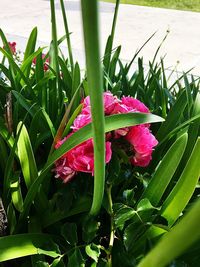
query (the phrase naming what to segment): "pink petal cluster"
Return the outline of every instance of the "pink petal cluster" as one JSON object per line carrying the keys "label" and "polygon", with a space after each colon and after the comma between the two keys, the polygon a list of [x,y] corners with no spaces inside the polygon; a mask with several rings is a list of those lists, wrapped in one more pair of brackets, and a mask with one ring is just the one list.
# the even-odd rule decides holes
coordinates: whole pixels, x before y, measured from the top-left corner
{"label": "pink petal cluster", "polygon": [[[16,42],[8,42],[8,44],[10,48],[12,54],[15,54],[16,52]],[[5,45],[3,48],[5,49]]]}
{"label": "pink petal cluster", "polygon": [[[60,177],[65,183],[71,180],[71,178],[77,173],[75,172],[80,172],[91,173],[93,176],[94,170],[94,152],[93,141],[94,140],[90,139],[77,146],[68,152],[61,158],[56,162],[56,178]],[[107,163],[110,161],[112,153],[111,146],[111,142],[106,142],[106,157],[105,162]],[[66,141],[69,136],[71,136],[71,133],[68,137],[57,143],[56,148],[63,144],[62,143]]]}
{"label": "pink petal cluster", "polygon": [[[46,72],[49,68],[48,63],[49,65],[49,58],[46,58],[46,59],[43,66],[44,71]],[[37,58],[35,57],[32,62],[33,62],[34,65],[36,65]],[[46,54],[42,53],[42,58],[43,60],[46,56]]]}
{"label": "pink petal cluster", "polygon": [[[139,166],[144,167],[148,165],[152,158],[153,148],[159,143],[149,130],[150,124],[144,124],[115,130],[114,133],[107,133],[105,146],[106,150],[106,157],[105,161],[107,164],[110,160],[112,155],[111,145],[112,139],[122,140],[119,138],[123,138],[128,142],[132,152],[132,156],[130,158],[130,162],[135,166]],[[89,139],[68,152],[57,161],[55,165],[56,178],[61,178],[64,182],[68,182],[77,172],[94,173],[94,157],[93,140]],[[120,99],[115,96],[110,92],[105,92],[103,97],[104,101],[104,111],[105,115],[110,115],[122,113],[137,112],[150,113],[149,109],[140,101],[130,96],[126,97],[125,96]],[[74,121],[72,127],[72,133],[56,144],[55,149],[59,147],[75,132],[92,121],[91,114],[90,98],[89,96],[82,100],[83,108],[81,112]]]}

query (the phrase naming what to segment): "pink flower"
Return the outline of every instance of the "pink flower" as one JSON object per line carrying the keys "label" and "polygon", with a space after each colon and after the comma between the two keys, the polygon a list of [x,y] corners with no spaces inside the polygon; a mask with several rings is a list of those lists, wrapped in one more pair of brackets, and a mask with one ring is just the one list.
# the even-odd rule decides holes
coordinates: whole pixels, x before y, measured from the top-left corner
{"label": "pink flower", "polygon": [[[46,58],[45,62],[44,63],[43,68],[45,72],[49,69],[49,66],[48,66],[49,62],[49,58]],[[35,57],[32,62],[33,62],[34,65],[36,65],[37,59],[36,57]],[[42,53],[42,58],[43,60],[46,56],[47,55]],[[47,65],[46,63],[47,63],[48,63]]]}
{"label": "pink flower", "polygon": [[16,42],[8,42],[9,46],[13,55],[14,54],[16,53]]}
{"label": "pink flower", "polygon": [[135,154],[131,160],[132,163],[137,166],[141,166],[143,167],[148,165],[151,159],[151,155],[154,147],[158,144],[158,142],[154,136],[153,136],[148,128],[143,125],[140,125],[132,127],[131,128],[125,138],[132,145],[135,152]]}
{"label": "pink flower", "polygon": [[[15,54],[16,52],[16,42],[8,42],[8,44],[10,48],[12,54]],[[5,46],[2,47],[5,49]]]}
{"label": "pink flower", "polygon": [[[150,124],[144,124],[136,126],[120,128],[112,132],[106,133],[106,141],[105,145],[106,149],[106,155],[105,162],[107,163],[110,161],[112,153],[111,146],[111,140],[118,139],[119,144],[122,139],[120,146],[126,150],[127,142],[123,143],[123,138],[125,138],[130,144],[133,154],[130,158],[130,163],[136,166],[146,167],[152,158],[152,154],[154,147],[159,143],[149,130]],[[56,162],[55,166],[56,178],[60,177],[65,182],[69,182],[77,172],[94,173],[94,153],[93,140],[89,139],[69,151]],[[103,94],[104,108],[105,115],[109,115],[132,112],[137,112],[150,113],[149,109],[140,101],[132,97],[124,97],[120,100],[110,92],[106,92]],[[72,134],[91,122],[92,120],[91,113],[90,99],[88,95],[82,102],[83,108],[81,112],[74,121],[73,125],[71,126],[72,132],[62,140],[57,142],[55,149],[59,148]]]}
{"label": "pink flower", "polygon": [[[77,172],[81,172],[90,173],[93,175],[94,171],[94,150],[93,143],[92,139],[90,139],[86,141],[67,152],[63,157],[56,162],[56,166],[55,170],[56,174],[56,178],[60,177],[64,182],[68,182]],[[111,144],[108,140],[105,145],[106,145],[106,155],[105,162],[107,163],[110,161],[112,153],[111,146]],[[63,142],[64,141],[60,141],[58,146],[55,147],[58,148]],[[66,138],[64,142],[65,142],[67,138]]]}
{"label": "pink flower", "polygon": [[91,122],[92,118],[91,120],[91,115],[90,113],[84,114],[81,113],[81,115],[80,113],[74,121],[73,125],[70,127],[75,131],[76,131],[83,127]]}
{"label": "pink flower", "polygon": [[136,111],[146,113],[150,113],[149,109],[140,101],[139,100],[129,96],[125,97],[124,95],[121,100],[123,105],[125,105],[129,110],[129,111],[133,110],[131,111]]}
{"label": "pink flower", "polygon": [[[108,91],[109,92],[104,92],[103,96],[104,106],[104,111],[106,115],[114,114],[113,112],[115,108],[115,106],[120,100],[110,92]],[[82,113],[91,113],[90,98],[88,95],[83,101],[83,108]]]}

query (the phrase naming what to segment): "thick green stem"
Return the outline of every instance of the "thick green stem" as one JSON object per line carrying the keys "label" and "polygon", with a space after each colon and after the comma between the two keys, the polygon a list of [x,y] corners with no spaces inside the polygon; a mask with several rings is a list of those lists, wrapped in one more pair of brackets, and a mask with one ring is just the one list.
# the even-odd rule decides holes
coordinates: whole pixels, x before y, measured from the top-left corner
{"label": "thick green stem", "polygon": [[105,145],[104,122],[103,95],[103,87],[102,72],[100,60],[99,34],[98,23],[98,11],[97,0],[82,0],[82,13],[85,47],[87,74],[88,82],[90,99],[91,103],[92,123],[94,146],[94,190],[92,206],[90,211],[90,215],[97,215],[101,207],[104,192],[105,174]]}
{"label": "thick green stem", "polygon": [[65,10],[65,8],[63,0],[60,0],[61,7],[63,18],[64,24],[66,35],[68,49],[68,53],[71,67],[71,71],[73,72],[74,64],[72,50],[70,38],[70,35],[68,25],[67,18]]}
{"label": "thick green stem", "polygon": [[172,260],[179,256],[188,248],[195,242],[200,238],[200,230],[199,226],[200,216],[200,200],[194,204],[194,205],[190,211],[186,215],[169,233],[165,234],[159,243],[155,247],[141,262],[137,267],[157,267],[155,266],[163,267],[167,266]]}

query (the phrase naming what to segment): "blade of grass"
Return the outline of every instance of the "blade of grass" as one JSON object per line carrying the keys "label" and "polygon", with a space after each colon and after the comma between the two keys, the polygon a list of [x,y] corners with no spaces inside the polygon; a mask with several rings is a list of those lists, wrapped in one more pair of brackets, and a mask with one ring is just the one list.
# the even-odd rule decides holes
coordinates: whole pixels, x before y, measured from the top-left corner
{"label": "blade of grass", "polygon": [[114,38],[115,31],[117,19],[118,12],[119,8],[120,0],[116,0],[116,2],[114,14],[113,20],[112,24],[111,33],[108,38],[105,51],[104,56],[103,64],[104,64],[106,72],[109,72],[110,62],[112,50]]}
{"label": "blade of grass", "polygon": [[67,42],[68,52],[71,68],[72,73],[73,73],[74,65],[73,56],[72,49],[71,45],[70,34],[68,26],[67,18],[65,10],[64,1],[62,0],[60,0],[60,2],[62,13],[63,19],[65,30]]}
{"label": "blade of grass", "polygon": [[[165,138],[168,133],[175,128],[173,127],[176,126],[182,115],[183,111],[184,111],[187,104],[187,102],[186,91],[184,91],[177,100],[172,108],[168,114],[166,121],[162,123],[156,135],[156,138],[160,141]],[[178,113],[177,111],[178,109]]]}

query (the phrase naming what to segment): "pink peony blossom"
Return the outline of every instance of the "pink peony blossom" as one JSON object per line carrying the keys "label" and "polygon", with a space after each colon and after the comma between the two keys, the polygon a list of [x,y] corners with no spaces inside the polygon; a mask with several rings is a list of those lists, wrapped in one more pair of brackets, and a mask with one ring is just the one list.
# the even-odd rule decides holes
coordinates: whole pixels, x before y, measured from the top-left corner
{"label": "pink peony blossom", "polygon": [[86,114],[81,114],[83,113],[79,114],[75,120],[74,121],[73,126],[72,124],[71,129],[74,129],[72,130],[76,131],[88,124],[91,123],[92,120],[91,115],[90,113]]}
{"label": "pink peony blossom", "polygon": [[139,100],[129,96],[125,97],[124,95],[121,100],[123,105],[125,105],[129,110],[130,112],[131,110],[145,113],[150,113],[149,109],[140,101]]}
{"label": "pink peony blossom", "polygon": [[[132,149],[133,154],[130,158],[130,163],[136,166],[146,167],[152,159],[152,154],[154,147],[159,143],[149,130],[150,124],[145,124],[136,126],[120,128],[112,132],[106,133],[106,157],[105,162],[107,163],[110,161],[112,153],[111,146],[112,139],[117,139],[124,138],[129,142]],[[94,168],[94,151],[92,139],[89,139],[69,151],[56,162],[55,167],[56,177],[62,179],[65,183],[71,180],[74,175],[79,172],[91,173],[93,176]],[[149,109],[140,101],[130,96],[126,97],[125,96],[120,100],[110,92],[105,92],[103,95],[105,115],[109,115],[132,112],[137,112],[150,113]],[[74,121],[73,125],[71,126],[72,132],[62,140],[58,141],[55,147],[56,149],[62,145],[72,134],[91,122],[91,109],[89,96],[88,96],[82,100],[83,108],[81,112]]]}
{"label": "pink peony blossom", "polygon": [[[77,172],[81,172],[90,173],[93,175],[94,171],[94,150],[93,143],[92,139],[90,139],[86,141],[67,152],[63,157],[56,162],[56,166],[55,170],[56,174],[56,178],[60,177],[64,182],[68,182]],[[112,153],[111,146],[111,144],[108,140],[106,143],[106,153],[105,162],[107,163],[110,161]],[[56,145],[56,149],[57,148],[61,145],[62,145],[63,141],[60,141],[58,145]],[[67,137],[64,142],[66,141],[68,137]]]}
{"label": "pink peony blossom", "polygon": [[[103,97],[104,105],[104,109],[105,115],[115,114],[113,112],[116,104],[120,101],[119,99],[110,92],[104,92]],[[83,101],[83,108],[82,113],[91,113],[90,98],[88,95]]]}
{"label": "pink peony blossom", "polygon": [[137,166],[141,166],[143,167],[148,165],[151,159],[151,155],[154,147],[158,144],[158,142],[154,136],[153,136],[148,128],[143,125],[139,125],[137,126],[131,127],[131,128],[125,138],[133,147],[135,154],[131,160],[132,163]]}

